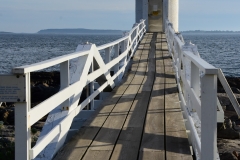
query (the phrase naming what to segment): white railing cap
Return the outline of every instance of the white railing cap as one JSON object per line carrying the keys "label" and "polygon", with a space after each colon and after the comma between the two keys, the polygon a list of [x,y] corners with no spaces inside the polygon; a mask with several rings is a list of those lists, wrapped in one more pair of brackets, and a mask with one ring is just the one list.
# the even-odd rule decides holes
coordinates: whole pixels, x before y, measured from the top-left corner
{"label": "white railing cap", "polygon": [[23,74],[47,68],[61,63],[69,60],[72,59],[82,56],[86,55],[90,52],[88,51],[83,51],[79,52],[76,52],[66,55],[61,56],[47,60],[40,62],[29,65],[21,66],[22,67],[17,67],[12,69],[12,73],[17,74]]}
{"label": "white railing cap", "polygon": [[205,74],[218,74],[218,68],[216,68],[201,58],[193,54],[192,52],[188,51],[182,51],[184,52],[184,56],[185,56],[193,62],[200,70],[204,71]]}

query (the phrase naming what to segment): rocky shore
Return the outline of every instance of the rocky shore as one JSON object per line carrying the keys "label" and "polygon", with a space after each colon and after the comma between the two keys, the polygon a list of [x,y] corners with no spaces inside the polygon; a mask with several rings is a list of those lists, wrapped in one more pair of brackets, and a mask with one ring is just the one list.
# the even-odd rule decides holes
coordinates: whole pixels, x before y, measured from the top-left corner
{"label": "rocky shore", "polygon": [[[240,120],[237,115],[221,84],[218,81],[218,96],[221,104],[224,110],[225,120],[224,124],[218,124],[218,147],[220,158],[222,160],[240,160]],[[41,102],[59,91],[60,87],[60,72],[38,72],[36,73],[31,73],[31,107],[35,106]],[[0,138],[0,155],[0,159],[14,159],[14,103],[3,103],[0,107]],[[32,146],[34,146],[47,117],[42,118],[42,119],[32,126],[31,132],[32,136]],[[228,82],[236,96],[240,103],[240,78],[235,77],[226,77]]]}
{"label": "rocky shore", "polygon": [[[240,120],[237,115],[230,101],[221,84],[218,81],[218,97],[224,111],[224,117],[225,119],[224,124],[218,126],[218,139],[217,141],[219,154],[221,160],[240,160]],[[226,77],[227,80],[239,103],[240,103],[240,78],[238,77]]]}
{"label": "rocky shore", "polygon": [[[58,92],[60,88],[60,73],[58,72],[38,72],[34,73],[31,73],[31,107],[33,107],[40,103],[51,96]],[[14,124],[14,103],[3,103],[0,107],[0,159],[14,159],[14,135],[15,137],[14,129],[15,131]],[[47,116],[45,116],[39,121],[33,125],[31,129],[32,141],[32,146],[34,146],[40,134],[40,132],[45,122]]]}

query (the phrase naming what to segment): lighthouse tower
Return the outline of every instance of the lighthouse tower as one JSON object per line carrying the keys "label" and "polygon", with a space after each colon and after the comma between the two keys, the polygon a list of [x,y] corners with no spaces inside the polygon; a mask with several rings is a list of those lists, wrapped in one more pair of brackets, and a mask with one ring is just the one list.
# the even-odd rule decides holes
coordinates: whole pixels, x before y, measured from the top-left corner
{"label": "lighthouse tower", "polygon": [[166,19],[167,19],[172,23],[174,28],[177,33],[178,31],[178,22],[179,4],[179,0],[136,0],[135,7],[135,12],[136,18],[135,16],[136,23],[140,21],[140,19],[146,19],[147,31],[150,32],[164,32],[164,27]]}

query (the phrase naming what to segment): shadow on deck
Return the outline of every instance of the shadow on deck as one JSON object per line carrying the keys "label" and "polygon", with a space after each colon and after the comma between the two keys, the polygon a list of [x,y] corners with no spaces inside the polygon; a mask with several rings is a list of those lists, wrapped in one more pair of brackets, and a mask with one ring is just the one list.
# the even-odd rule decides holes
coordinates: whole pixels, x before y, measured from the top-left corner
{"label": "shadow on deck", "polygon": [[182,159],[187,160],[192,159],[184,122],[178,96],[178,92],[170,57],[167,50],[167,45],[165,35],[161,33],[147,33],[141,42],[135,54],[131,68],[126,75],[119,86],[115,87],[109,96],[95,112],[93,116],[87,120],[83,126],[75,136],[61,149],[54,159],[60,160],[70,159],[74,160],[79,159],[93,160],[100,159],[104,160],[109,159],[160,159]]}

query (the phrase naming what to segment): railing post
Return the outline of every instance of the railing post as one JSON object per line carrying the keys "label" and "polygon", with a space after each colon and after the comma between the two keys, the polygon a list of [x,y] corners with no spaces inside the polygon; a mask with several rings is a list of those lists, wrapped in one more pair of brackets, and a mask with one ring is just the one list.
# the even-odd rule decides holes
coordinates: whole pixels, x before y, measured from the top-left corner
{"label": "railing post", "polygon": [[[89,86],[90,90],[90,94],[92,94],[94,91],[94,81],[90,83]],[[94,110],[94,99],[93,99],[90,104],[90,109],[93,110]],[[93,72],[94,70],[94,63],[92,63],[90,70],[90,72]]]}
{"label": "railing post", "polygon": [[25,88],[26,94],[25,92],[26,96],[25,102],[17,103],[15,103],[15,160],[29,160],[30,158],[29,149],[30,151],[31,145],[31,129],[30,122],[31,116],[30,118],[29,111],[31,106],[30,95],[30,73],[28,73],[24,75],[25,77],[25,84],[26,90]]}
{"label": "railing post", "polygon": [[[60,64],[60,90],[64,90],[63,89],[68,87],[70,82],[69,79],[69,61],[66,61]],[[63,101],[62,107],[63,109],[68,110],[70,105],[69,103],[69,99],[67,100],[64,102]]]}
{"label": "railing post", "polygon": [[107,63],[111,61],[110,48],[106,48],[105,51],[105,63]]}
{"label": "railing post", "polygon": [[201,79],[201,159],[204,160],[214,160],[216,159],[217,147],[217,142],[216,144],[217,138],[217,88],[217,77],[216,75],[212,75],[206,74],[208,75],[204,75]]}
{"label": "railing post", "polygon": [[[119,44],[116,44],[114,47],[114,58],[118,57],[119,55]],[[119,63],[117,63],[113,68],[114,74],[116,74],[118,72],[119,68]],[[115,83],[116,85],[119,79],[117,77],[115,80]]]}
{"label": "railing post", "polygon": [[192,62],[191,63],[191,76],[190,74],[191,78],[191,84],[190,84],[193,89],[198,97],[200,96],[200,81],[199,70],[197,66]]}

